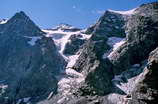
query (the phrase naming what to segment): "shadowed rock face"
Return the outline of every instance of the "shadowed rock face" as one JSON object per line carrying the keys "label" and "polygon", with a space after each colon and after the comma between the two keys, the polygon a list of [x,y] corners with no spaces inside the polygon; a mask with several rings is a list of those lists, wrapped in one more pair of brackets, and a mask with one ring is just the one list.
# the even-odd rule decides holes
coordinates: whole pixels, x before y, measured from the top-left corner
{"label": "shadowed rock face", "polygon": [[[0,62],[0,78],[1,82],[3,79],[3,84],[8,85],[1,97],[1,100],[4,104],[4,100],[9,104],[12,102],[17,102],[18,99],[27,98],[27,97],[34,98],[37,100],[45,98],[52,92],[56,93],[57,85],[57,79],[54,77],[60,73],[60,72],[64,67],[66,63],[62,57],[60,56],[52,39],[44,36],[44,32],[43,32],[30,20],[28,16],[26,16],[24,12],[21,12],[14,15],[6,24],[2,24],[2,28],[0,28]],[[8,100],[5,99],[5,97],[8,97]]]}
{"label": "shadowed rock face", "polygon": [[150,55],[148,61],[147,67],[146,70],[145,68],[146,72],[142,78],[141,82],[140,80],[132,94],[133,95],[133,99],[130,102],[130,104],[156,104],[158,101],[158,85],[157,87],[158,83],[158,70],[157,72],[158,66],[158,48],[156,49],[150,53]]}

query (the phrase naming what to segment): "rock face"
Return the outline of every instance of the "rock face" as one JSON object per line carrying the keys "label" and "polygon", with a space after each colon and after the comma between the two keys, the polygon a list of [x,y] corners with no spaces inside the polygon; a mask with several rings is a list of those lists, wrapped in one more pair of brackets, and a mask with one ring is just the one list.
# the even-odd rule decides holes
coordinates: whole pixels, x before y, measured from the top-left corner
{"label": "rock face", "polygon": [[[0,103],[7,104],[19,104],[28,102],[42,104],[157,104],[158,94],[158,76],[157,78],[158,60],[158,5],[157,1],[152,3],[145,4],[133,10],[124,12],[110,10],[106,11],[96,24],[87,29],[85,32],[69,25],[61,25],[54,28],[41,31],[23,12],[18,13],[8,21],[0,23],[0,51],[0,63]],[[68,62],[67,67],[65,60]]]}
{"label": "rock face", "polygon": [[[144,5],[137,9],[136,12],[131,18],[128,22],[126,28],[127,28],[126,33],[127,31],[127,41],[118,49],[114,52],[113,53],[111,58],[110,59],[114,66],[114,72],[117,74],[125,70],[131,65],[138,63],[139,63],[143,60],[148,58],[149,53],[158,46],[158,42],[157,44],[158,38],[158,34],[157,36],[158,28],[158,18],[157,20],[158,15],[157,8],[158,4],[156,3],[152,3],[154,4],[150,4]],[[147,11],[149,12],[146,12]]]}
{"label": "rock face", "polygon": [[150,53],[150,55],[148,61],[147,67],[146,70],[145,68],[146,72],[142,78],[137,85],[135,89],[132,94],[133,99],[131,100],[129,104],[156,104],[158,101],[158,80],[157,82],[158,78],[158,70],[157,72],[158,66],[158,48],[156,49]]}
{"label": "rock face", "polygon": [[82,35],[78,34],[79,35],[73,34],[75,35],[71,35],[69,38],[70,41],[67,43],[63,52],[64,54],[69,55],[73,55],[77,52],[79,51],[79,50],[86,41],[85,39],[82,39]]}
{"label": "rock face", "polygon": [[[110,55],[108,53],[111,48],[107,42],[109,38],[107,37],[124,37],[125,32],[122,32],[118,31],[123,35],[115,35],[113,34],[105,28],[103,27],[108,27],[111,22],[113,23],[113,21],[111,21],[107,26],[105,22],[104,26],[103,24],[105,20],[107,23],[107,19],[109,19],[109,11],[104,13],[106,14],[99,20],[103,20],[97,23],[97,24],[91,27],[87,31],[88,33],[92,33],[92,36],[90,40],[85,44],[82,52],[78,60],[75,65],[75,69],[82,73],[86,76],[85,81],[83,84],[82,82],[79,92],[81,95],[86,96],[91,95],[89,96],[100,95],[106,95],[113,92],[113,85],[111,81],[114,77],[115,75],[119,75],[120,74],[124,71],[129,70],[132,64],[133,65],[138,63],[141,65],[142,61],[148,58],[150,52],[158,46],[157,42],[158,36],[157,34],[158,30],[157,18],[158,14],[157,10],[158,4],[156,3],[149,3],[151,4],[147,4],[143,5],[136,9],[132,15],[124,20],[122,24],[121,26],[118,26],[120,31],[124,26],[123,24],[125,24],[126,38],[122,44],[116,49],[110,53]],[[121,18],[114,20],[116,21],[122,21],[124,16],[123,14]],[[104,59],[102,57],[104,53],[108,54]],[[117,31],[117,28],[114,28],[110,31]],[[119,18],[121,14],[117,14],[116,17],[119,15]],[[116,24],[113,25],[116,26]]]}
{"label": "rock face", "polygon": [[45,33],[40,30],[29,18],[30,17],[26,16],[24,12],[19,12],[14,15],[7,23],[3,24],[0,25],[2,25],[0,29],[0,50],[4,50],[0,52],[0,76],[1,84],[8,86],[3,90],[5,91],[1,91],[1,103],[4,103],[6,100],[6,104],[16,103],[17,102],[21,99],[26,98],[30,98],[30,99],[34,98],[35,102],[37,100],[46,98],[51,92],[56,93],[57,85],[57,80],[54,76],[59,75],[60,71],[63,70],[64,67],[66,63],[63,58],[62,58],[58,52],[54,43],[51,38],[48,38],[44,36]]}
{"label": "rock face", "polygon": [[126,20],[122,14],[120,14],[113,12],[107,10],[104,14],[98,21],[95,25],[92,25],[91,27],[87,29],[86,33],[88,34],[92,34],[94,31],[94,34],[99,34],[101,36],[111,37],[114,36],[121,37],[125,37],[125,33],[124,28],[125,22]]}
{"label": "rock face", "polygon": [[[113,72],[112,65],[108,58],[103,59],[103,57],[104,53],[108,53],[108,51],[112,48],[107,42],[110,37],[117,37],[117,38],[121,37],[125,37],[125,30],[124,28],[126,20],[124,17],[124,15],[116,13],[110,11],[106,11],[105,13],[99,20],[96,24],[87,29],[86,33],[92,34],[92,36],[89,41],[85,44],[81,54],[78,60],[74,66],[74,68],[80,72],[84,73],[85,77],[86,75],[85,82],[85,86],[84,83],[82,88],[81,89],[81,93],[83,90],[83,93],[86,93],[82,95],[90,94],[88,95],[94,95],[96,94],[103,95],[108,93],[111,92],[111,88],[112,84],[111,81],[114,75]],[[107,82],[105,83],[102,82]]]}

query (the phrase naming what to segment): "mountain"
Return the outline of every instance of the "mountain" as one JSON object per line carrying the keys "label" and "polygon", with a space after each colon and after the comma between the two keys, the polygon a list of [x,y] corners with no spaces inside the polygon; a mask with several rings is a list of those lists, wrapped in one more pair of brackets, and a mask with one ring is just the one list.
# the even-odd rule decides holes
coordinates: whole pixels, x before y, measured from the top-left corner
{"label": "mountain", "polygon": [[37,101],[41,99],[45,99],[52,91],[55,94],[57,90],[57,80],[56,76],[59,75],[61,70],[64,70],[66,63],[63,57],[58,52],[54,42],[51,38],[45,37],[45,33],[40,30],[30,19],[24,12],[21,12],[17,13],[10,19],[4,24],[0,24],[3,26],[0,29],[0,50],[4,50],[0,52],[0,68],[1,90],[0,95],[1,93],[0,100],[1,104],[8,104],[17,103],[25,99],[30,99],[31,101],[32,97],[34,101]]}
{"label": "mountain", "polygon": [[[99,19],[96,24],[87,29],[84,33],[91,34],[90,39],[84,43],[83,48],[81,49],[79,57],[72,68],[79,72],[79,73],[83,75],[83,81],[76,85],[71,84],[71,90],[64,90],[68,91],[66,95],[61,97],[59,94],[50,100],[40,103],[41,104],[56,102],[58,104],[122,104],[127,103],[136,104],[134,103],[143,104],[148,104],[148,102],[156,102],[157,94],[157,88],[153,86],[156,85],[156,77],[150,79],[150,78],[143,75],[150,69],[146,68],[150,62],[147,61],[150,53],[153,50],[158,46],[157,41],[158,37],[157,36],[157,18],[158,14],[157,10],[158,2],[153,3],[145,4],[135,9],[128,11],[122,12],[124,11],[116,11],[110,10],[106,11],[104,15]],[[146,93],[145,97],[139,98],[141,94],[139,87],[143,83],[143,87]],[[154,81],[150,83],[140,81],[144,77],[144,80],[150,80]],[[137,96],[134,95],[137,93]],[[156,57],[156,55],[153,56]],[[148,75],[151,76],[151,74]]]}
{"label": "mountain", "polygon": [[158,94],[157,82],[158,78],[156,69],[158,69],[158,7],[158,2],[151,2],[153,3],[144,4],[134,9],[127,11],[121,11],[107,10],[94,25],[91,26],[86,29],[80,29],[68,24],[60,24],[54,28],[46,29],[41,29],[32,22],[28,16],[23,12],[16,13],[10,20],[4,20],[0,22],[0,51],[0,63],[0,103],[5,104],[157,104]]}

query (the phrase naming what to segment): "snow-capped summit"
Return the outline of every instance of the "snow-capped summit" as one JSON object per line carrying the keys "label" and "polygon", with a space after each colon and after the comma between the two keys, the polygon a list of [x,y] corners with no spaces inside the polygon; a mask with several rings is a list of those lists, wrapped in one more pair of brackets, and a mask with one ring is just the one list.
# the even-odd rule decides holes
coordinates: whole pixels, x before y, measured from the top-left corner
{"label": "snow-capped summit", "polygon": [[68,24],[67,24],[64,23],[60,24],[57,26],[51,29],[52,30],[60,30],[68,32],[73,32],[81,30],[82,29],[80,29]]}

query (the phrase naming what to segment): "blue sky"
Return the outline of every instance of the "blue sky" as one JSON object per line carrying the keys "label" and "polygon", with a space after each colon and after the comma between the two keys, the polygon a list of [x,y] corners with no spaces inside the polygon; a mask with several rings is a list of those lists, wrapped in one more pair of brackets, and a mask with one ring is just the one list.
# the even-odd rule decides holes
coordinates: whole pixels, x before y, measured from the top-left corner
{"label": "blue sky", "polygon": [[20,11],[24,11],[39,27],[44,28],[51,28],[61,23],[66,23],[79,27],[83,28],[95,23],[99,17],[100,16],[101,16],[103,11],[108,9],[119,10],[128,10],[137,7],[142,4],[145,3],[154,1],[158,1],[156,0],[0,0],[1,5],[0,8],[0,19],[13,17],[12,16],[17,12]]}

